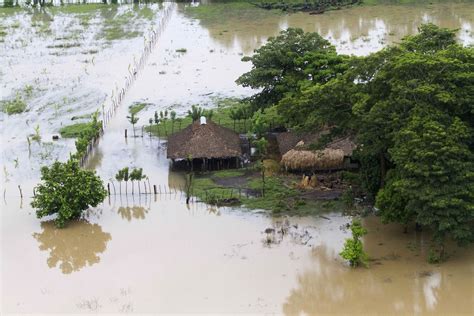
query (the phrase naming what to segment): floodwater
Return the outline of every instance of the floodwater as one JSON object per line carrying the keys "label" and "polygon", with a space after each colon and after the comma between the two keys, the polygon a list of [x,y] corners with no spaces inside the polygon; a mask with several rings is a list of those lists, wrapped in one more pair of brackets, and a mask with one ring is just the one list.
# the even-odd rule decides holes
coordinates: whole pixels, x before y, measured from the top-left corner
{"label": "floodwater", "polygon": [[[49,31],[37,37],[28,32],[30,25],[45,14],[0,9],[0,23],[11,30],[0,45],[4,58],[0,59],[0,99],[10,99],[30,85],[34,86],[32,96],[25,96],[30,111],[17,115],[0,114],[2,159],[1,246],[1,313],[132,313],[177,312],[311,314],[380,312],[410,314],[474,314],[474,250],[453,248],[449,261],[440,265],[428,265],[426,260],[430,237],[422,233],[403,234],[401,227],[382,225],[375,216],[363,220],[369,233],[364,239],[364,247],[373,260],[370,268],[351,269],[337,256],[348,234],[344,226],[351,221],[337,210],[322,217],[290,218],[290,233],[270,244],[266,243],[265,229],[285,220],[271,217],[264,212],[252,212],[239,208],[216,208],[194,201],[187,207],[182,191],[183,176],[169,170],[165,141],[147,136],[124,139],[124,129],[132,129],[126,118],[128,105],[141,100],[151,104],[140,113],[137,134],[156,110],[173,109],[183,114],[192,103],[212,107],[220,97],[249,95],[252,91],[235,85],[234,80],[251,66],[239,60],[284,27],[293,26],[320,32],[334,43],[339,51],[362,56],[415,31],[420,22],[432,21],[446,27],[459,28],[458,37],[465,44],[473,43],[473,3],[443,4],[416,6],[386,6],[355,8],[316,16],[303,14],[285,15],[269,12],[221,17],[226,21],[198,19],[183,5],[166,3],[149,5],[153,12],[139,13],[143,8],[131,5],[93,8],[86,12],[54,11]],[[73,117],[93,112],[109,101],[113,89],[122,85],[130,63],[139,56],[147,31],[140,33],[133,30],[151,30],[169,6],[171,14],[157,44],[106,130],[87,166],[94,170],[118,192],[118,184],[110,180],[120,167],[141,167],[163,194],[155,196],[135,194],[126,196],[113,195],[97,208],[89,211],[83,220],[73,223],[65,229],[57,230],[48,219],[38,220],[29,204],[33,184],[38,181],[39,167],[56,159],[65,159],[74,146],[73,140],[50,141],[50,136]],[[128,28],[129,34],[99,27],[115,15],[135,14],[144,17]],[[27,147],[26,138],[38,123],[43,141]],[[64,34],[83,25],[85,18],[90,26],[80,36]],[[81,44],[58,49],[56,43]],[[17,185],[21,185],[25,197],[20,200]],[[175,52],[186,47],[187,53]]]}

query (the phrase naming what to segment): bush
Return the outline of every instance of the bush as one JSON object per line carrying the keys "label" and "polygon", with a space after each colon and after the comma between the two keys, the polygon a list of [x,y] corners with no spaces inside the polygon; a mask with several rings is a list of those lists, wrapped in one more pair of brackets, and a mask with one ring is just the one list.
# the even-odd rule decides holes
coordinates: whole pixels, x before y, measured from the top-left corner
{"label": "bush", "polygon": [[82,133],[89,128],[90,128],[90,123],[78,123],[66,126],[65,126],[60,129],[59,132],[63,138],[75,138],[80,137],[81,133]]}
{"label": "bush", "polygon": [[73,159],[69,159],[66,163],[54,162],[51,167],[41,167],[41,177],[42,183],[36,186],[35,191],[36,193],[31,204],[33,208],[36,208],[36,214],[38,218],[50,215],[56,214],[55,223],[57,227],[64,227],[68,221],[79,218],[84,210],[96,206],[103,201],[107,193],[104,187],[102,180],[96,175],[94,171],[81,169],[77,161]]}
{"label": "bush", "polygon": [[360,265],[368,266],[368,255],[364,252],[362,243],[360,237],[364,236],[368,231],[362,227],[360,220],[353,220],[350,226],[352,234],[352,238],[346,239],[343,250],[340,252],[340,256],[344,259],[349,261],[351,267],[356,267]]}
{"label": "bush", "polygon": [[9,115],[17,114],[21,113],[25,111],[27,106],[25,102],[21,97],[22,96],[17,95],[15,99],[13,100],[8,101],[4,103],[2,110]]}

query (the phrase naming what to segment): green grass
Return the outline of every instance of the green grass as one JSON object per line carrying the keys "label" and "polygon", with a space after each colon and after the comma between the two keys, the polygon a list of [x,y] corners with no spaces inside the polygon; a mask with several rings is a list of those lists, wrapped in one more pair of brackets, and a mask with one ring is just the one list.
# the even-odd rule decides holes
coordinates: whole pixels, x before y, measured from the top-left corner
{"label": "green grass", "polygon": [[224,170],[216,171],[212,173],[213,177],[222,178],[236,177],[245,175],[245,171],[241,169],[232,169],[228,170]]}
{"label": "green grass", "polygon": [[129,113],[135,115],[137,114],[145,108],[145,107],[149,105],[145,103],[135,103],[130,106],[129,107]]}
{"label": "green grass", "polygon": [[[238,198],[243,206],[249,209],[258,209],[267,210],[279,215],[284,214],[300,216],[316,215],[332,211],[342,211],[347,208],[343,200],[326,201],[306,200],[301,197],[303,192],[295,188],[292,176],[278,175],[265,178],[265,196],[247,196],[243,192],[247,189],[260,193],[262,188],[262,180],[257,169],[249,174],[248,170],[227,170],[215,171],[195,176],[192,187],[192,195],[197,197],[203,201],[212,204],[219,204],[222,200],[232,198]],[[216,183],[213,179],[224,178],[227,177],[243,177],[247,180],[240,192],[242,193],[239,197],[239,190],[234,188],[222,186]]]}
{"label": "green grass", "polygon": [[[218,124],[233,130],[239,133],[247,133],[251,127],[251,119],[245,120],[235,121],[235,130],[234,127],[234,122],[230,117],[231,107],[240,105],[240,99],[228,98],[226,99],[216,99],[217,107],[212,109],[213,111],[212,121]],[[154,124],[146,126],[145,127],[146,132],[158,137],[166,137],[187,127],[192,123],[192,119],[186,116],[177,118],[174,122],[169,119],[161,121],[159,125]]]}
{"label": "green grass", "polygon": [[2,106],[2,111],[10,115],[18,114],[22,113],[26,110],[27,106],[26,102],[23,99],[20,95],[17,95],[15,99],[8,101],[4,102]]}
{"label": "green grass", "polygon": [[75,138],[79,137],[82,132],[89,128],[90,123],[78,123],[74,124],[62,127],[59,132],[63,138]]}

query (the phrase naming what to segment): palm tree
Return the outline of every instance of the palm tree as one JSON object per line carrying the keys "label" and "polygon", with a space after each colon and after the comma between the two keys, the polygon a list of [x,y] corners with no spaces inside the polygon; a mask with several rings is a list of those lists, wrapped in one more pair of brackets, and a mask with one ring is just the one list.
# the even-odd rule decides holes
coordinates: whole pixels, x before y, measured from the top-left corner
{"label": "palm tree", "polygon": [[121,196],[121,183],[124,179],[123,170],[119,170],[115,176],[115,178],[119,183],[119,190]]}
{"label": "palm tree", "polygon": [[240,119],[240,114],[238,110],[233,108],[231,109],[230,110],[229,116],[233,121],[233,128],[235,132],[236,126],[236,121]]}
{"label": "palm tree", "polygon": [[126,167],[122,169],[123,175],[123,179],[126,183],[126,196],[128,193],[128,182],[130,178],[129,172],[129,168],[127,167]]}
{"label": "palm tree", "polygon": [[197,105],[192,105],[191,110],[188,110],[188,116],[191,117],[193,122],[198,121],[200,117],[201,117],[203,113],[203,109],[200,107],[195,106]]}
{"label": "palm tree", "polygon": [[133,186],[134,181],[138,181],[138,184],[139,194],[141,194],[140,185],[140,181],[146,177],[143,173],[143,169],[141,168],[134,168],[130,174],[130,178],[132,182],[132,194],[134,194],[133,190],[134,186],[134,184]]}
{"label": "palm tree", "polygon": [[133,127],[133,131],[134,137],[136,137],[135,132],[135,127],[134,127],[137,122],[138,122],[139,118],[136,117],[134,113],[131,113],[131,115],[126,117],[128,118],[130,123],[131,123]]}
{"label": "palm tree", "polygon": [[176,113],[175,111],[171,111],[170,113],[170,117],[172,125],[172,133],[174,133],[174,125],[176,118]]}

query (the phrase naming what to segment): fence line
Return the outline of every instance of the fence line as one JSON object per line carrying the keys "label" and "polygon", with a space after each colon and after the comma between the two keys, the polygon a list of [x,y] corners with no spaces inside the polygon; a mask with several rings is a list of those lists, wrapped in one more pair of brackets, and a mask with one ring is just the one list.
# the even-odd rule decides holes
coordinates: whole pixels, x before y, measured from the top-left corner
{"label": "fence line", "polygon": [[94,151],[94,147],[98,142],[100,137],[103,136],[105,129],[108,125],[120,106],[130,88],[135,81],[139,72],[145,67],[147,61],[163,31],[170,19],[175,8],[175,4],[169,4],[164,10],[157,26],[156,29],[152,29],[148,35],[144,37],[144,46],[139,55],[138,63],[134,55],[133,62],[128,65],[128,72],[123,85],[120,89],[117,84],[110,94],[110,104],[107,110],[105,104],[102,104],[102,127],[98,136],[93,138],[87,147],[86,151],[79,161],[81,167],[85,166],[89,159],[89,155]]}

